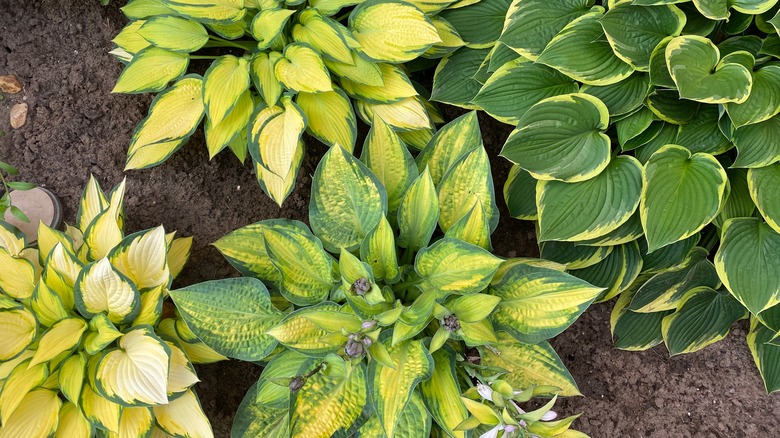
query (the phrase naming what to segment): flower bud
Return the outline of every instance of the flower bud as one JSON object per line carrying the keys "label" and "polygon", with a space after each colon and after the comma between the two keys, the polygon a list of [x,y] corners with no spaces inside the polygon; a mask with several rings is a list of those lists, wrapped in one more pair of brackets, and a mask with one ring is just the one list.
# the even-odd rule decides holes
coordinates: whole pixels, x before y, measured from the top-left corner
{"label": "flower bud", "polygon": [[354,281],[352,288],[356,295],[361,296],[365,295],[371,288],[371,284],[369,280],[365,277],[361,277]]}
{"label": "flower bud", "polygon": [[364,347],[362,342],[355,340],[349,340],[345,347],[345,351],[346,355],[352,358],[361,357],[364,353]]}
{"label": "flower bud", "polygon": [[442,324],[445,329],[450,332],[455,332],[461,328],[458,318],[453,314],[445,316],[442,320]]}
{"label": "flower bud", "polygon": [[365,330],[368,330],[373,328],[377,325],[377,321],[375,320],[369,320],[371,321],[366,321],[362,322],[361,328]]}
{"label": "flower bud", "polygon": [[295,392],[296,392],[301,389],[305,382],[303,377],[299,376],[295,376],[290,382],[288,386],[289,386],[290,391]]}

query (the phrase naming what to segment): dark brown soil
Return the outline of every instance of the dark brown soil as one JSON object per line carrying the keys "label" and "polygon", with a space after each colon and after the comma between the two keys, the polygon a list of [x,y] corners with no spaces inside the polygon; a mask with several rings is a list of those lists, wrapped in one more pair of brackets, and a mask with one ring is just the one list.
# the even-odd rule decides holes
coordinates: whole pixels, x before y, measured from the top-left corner
{"label": "dark brown soil", "polygon": [[[15,74],[25,86],[24,91],[0,101],[0,129],[8,134],[0,139],[0,159],[13,163],[22,170],[22,178],[52,189],[63,199],[66,220],[73,221],[78,198],[91,172],[107,188],[127,176],[126,229],[133,231],[164,224],[167,229],[196,237],[191,261],[178,281],[179,286],[236,274],[209,243],[232,230],[263,218],[282,217],[306,220],[310,176],[325,148],[312,141],[294,193],[281,210],[261,192],[249,168],[225,152],[209,163],[201,131],[166,163],[154,169],[123,174],[126,148],[136,123],[144,117],[151,97],[109,94],[122,66],[107,53],[112,47],[110,41],[126,23],[118,8],[124,1],[116,0],[102,8],[97,0],[0,0],[0,74]],[[610,303],[590,309],[573,327],[552,342],[576,379],[585,397],[566,399],[557,408],[563,414],[583,413],[576,427],[594,437],[780,437],[780,427],[774,414],[780,411],[780,397],[766,395],[745,343],[745,328],[738,325],[727,339],[694,355],[669,358],[662,346],[643,353],[620,352],[611,347],[609,320]],[[233,413],[261,370],[257,366],[234,361],[198,367],[202,382],[196,387],[218,437],[228,437]],[[493,240],[500,256],[536,255],[532,225],[509,219],[505,206],[501,205],[502,220]],[[510,129],[481,115],[485,143],[494,158]],[[8,116],[12,104],[26,101],[30,107],[27,123],[18,130],[10,129]],[[492,167],[499,195],[509,167],[505,162],[495,157]]]}

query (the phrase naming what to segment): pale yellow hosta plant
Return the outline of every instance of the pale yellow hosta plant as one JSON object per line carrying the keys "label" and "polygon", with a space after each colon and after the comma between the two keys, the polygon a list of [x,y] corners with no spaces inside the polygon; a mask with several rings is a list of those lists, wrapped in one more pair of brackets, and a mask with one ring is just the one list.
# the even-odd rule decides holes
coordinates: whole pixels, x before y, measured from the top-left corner
{"label": "pale yellow hosta plant", "polygon": [[[117,47],[111,52],[127,64],[113,91],[119,93],[159,93],[131,138],[126,168],[133,169],[149,168],[163,162],[188,140],[204,118],[204,132],[210,158],[228,148],[243,162],[249,153],[260,185],[279,205],[290,194],[304,155],[303,132],[330,146],[338,145],[351,152],[355,146],[358,117],[370,125],[377,116],[398,131],[408,145],[421,149],[433,136],[433,123],[440,120],[433,106],[420,94],[408,76],[408,70],[403,64],[420,57],[439,58],[464,45],[453,25],[438,13],[448,8],[458,8],[462,1],[448,0],[218,0],[132,0],[121,10],[131,21],[113,40]],[[207,60],[212,63],[203,75],[188,75],[191,60]]]}
{"label": "pale yellow hosta plant", "polygon": [[125,236],[123,232],[123,181],[107,197],[92,177],[81,199],[75,226],[69,226],[62,232],[40,224],[37,248],[29,247],[24,235],[8,223],[0,222],[0,438],[35,438],[40,437],[87,438],[91,436],[122,437],[174,436],[212,437],[211,427],[191,387],[199,381],[191,362],[208,362],[223,358],[196,340],[173,319],[161,320],[170,283],[180,272],[189,255],[191,238],[174,238],[174,233],[167,234],[162,226]]}

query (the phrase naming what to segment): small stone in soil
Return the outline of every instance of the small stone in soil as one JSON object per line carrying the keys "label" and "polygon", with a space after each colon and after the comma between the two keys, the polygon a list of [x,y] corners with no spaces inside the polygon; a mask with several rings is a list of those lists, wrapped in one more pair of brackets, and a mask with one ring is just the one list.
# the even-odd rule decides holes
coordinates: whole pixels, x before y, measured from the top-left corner
{"label": "small stone in soil", "polygon": [[0,91],[7,93],[12,94],[18,93],[22,89],[22,85],[16,77],[12,75],[5,75],[0,77]]}
{"label": "small stone in soil", "polygon": [[11,109],[10,114],[10,124],[13,129],[19,129],[25,124],[27,115],[28,107],[26,103],[15,104]]}

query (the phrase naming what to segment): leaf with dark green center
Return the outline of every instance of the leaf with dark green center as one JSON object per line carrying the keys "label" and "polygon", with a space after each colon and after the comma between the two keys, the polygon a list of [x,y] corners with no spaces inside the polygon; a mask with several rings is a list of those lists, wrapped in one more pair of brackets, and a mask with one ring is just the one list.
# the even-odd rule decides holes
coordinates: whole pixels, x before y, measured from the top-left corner
{"label": "leaf with dark green center", "polygon": [[645,186],[640,207],[640,212],[648,243],[649,252],[693,235],[714,219],[723,204],[728,183],[726,172],[717,160],[709,154],[700,153],[692,154],[685,148],[675,145],[668,145],[655,153],[646,164],[644,171]]}
{"label": "leaf with dark green center", "polygon": [[692,121],[699,109],[701,104],[695,101],[681,98],[676,90],[667,90],[658,88],[648,96],[646,103],[647,107],[660,119],[668,123],[680,125]]}
{"label": "leaf with dark green center", "polygon": [[733,103],[729,103],[725,105],[728,114],[736,128],[746,125],[762,122],[780,113],[780,66],[776,65],[768,65],[758,70],[753,73],[753,84],[750,95],[746,101],[740,104]]}
{"label": "leaf with dark green center", "polygon": [[777,334],[760,323],[756,318],[751,319],[751,326],[750,331],[747,337],[747,342],[752,354],[755,363],[760,372],[762,378],[767,392],[774,392],[780,389],[780,346],[768,342],[777,337]]}
{"label": "leaf with dark green center", "polygon": [[776,232],[780,233],[780,163],[777,163],[763,168],[750,169],[747,174],[747,180],[750,196],[769,226],[771,226]]}
{"label": "leaf with dark green center", "polygon": [[539,241],[557,240],[568,241],[578,241],[595,238],[606,234],[616,229],[629,219],[639,204],[642,191],[642,166],[635,158],[628,156],[618,156],[598,175],[586,181],[571,183],[556,181],[540,181],[537,186],[537,207],[539,214]]}
{"label": "leaf with dark green center", "polygon": [[595,246],[581,245],[569,242],[548,241],[539,243],[540,251],[540,257],[546,260],[550,260],[565,265],[567,269],[580,269],[595,265],[603,260],[612,252],[613,248],[609,246]]}
{"label": "leaf with dark green center", "polygon": [[545,99],[529,109],[521,119],[516,130],[512,132],[502,150],[501,155],[528,171],[537,179],[555,179],[568,182],[584,181],[597,175],[608,165],[610,157],[610,139],[604,132],[608,126],[609,116],[607,107],[595,97],[585,94],[569,94]]}
{"label": "leaf with dark green center", "polygon": [[627,114],[637,109],[642,105],[649,93],[650,89],[649,75],[641,73],[635,73],[627,78],[619,82],[613,84],[601,86],[593,86],[585,85],[581,87],[580,92],[592,95],[600,100],[607,106],[611,117]]}
{"label": "leaf with dark green center", "polygon": [[612,337],[615,347],[622,350],[641,351],[648,349],[664,341],[661,328],[663,319],[666,315],[671,314],[671,311],[651,313],[636,313],[625,308],[632,299],[632,294],[628,291],[620,295],[612,311],[610,320]]}
{"label": "leaf with dark green center", "polygon": [[693,120],[679,126],[677,137],[674,143],[686,148],[693,153],[702,152],[716,155],[722,153],[731,148],[731,144],[718,128],[719,114],[718,107],[714,105],[701,105]]}
{"label": "leaf with dark green center", "polygon": [[690,35],[677,37],[671,40],[667,46],[666,53],[667,66],[682,98],[689,99],[705,103],[741,103],[747,100],[752,86],[752,74],[745,66],[735,62],[722,62],[718,49],[709,39]]}
{"label": "leaf with dark green center", "polygon": [[780,113],[764,121],[740,127],[734,131],[732,140],[736,147],[738,152],[733,167],[741,167],[754,168],[767,166],[780,160],[780,144],[777,140],[780,136]]}
{"label": "leaf with dark green center", "polygon": [[722,231],[721,244],[715,256],[715,265],[719,276],[726,288],[754,315],[768,308],[780,303],[780,265],[776,262],[780,256],[780,235],[759,218],[734,218],[725,223]]}
{"label": "leaf with dark green center", "polygon": [[435,71],[431,96],[431,100],[470,108],[470,103],[483,85],[473,77],[490,51],[486,49],[475,50],[467,48],[461,48],[442,59]]}
{"label": "leaf with dark green center", "polygon": [[510,216],[517,219],[528,220],[536,220],[538,216],[535,201],[537,180],[526,171],[517,165],[513,165],[511,168],[503,189],[504,199],[509,210]]}
{"label": "leaf with dark green center", "polygon": [[636,241],[616,246],[605,259],[594,265],[580,269],[570,270],[571,274],[589,283],[605,289],[597,299],[596,302],[605,302],[616,296],[628,288],[640,274],[643,261]]}

